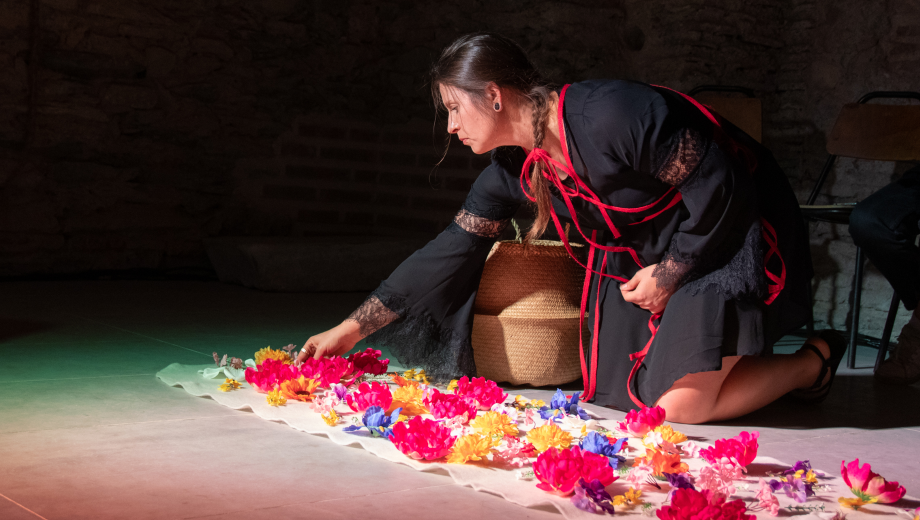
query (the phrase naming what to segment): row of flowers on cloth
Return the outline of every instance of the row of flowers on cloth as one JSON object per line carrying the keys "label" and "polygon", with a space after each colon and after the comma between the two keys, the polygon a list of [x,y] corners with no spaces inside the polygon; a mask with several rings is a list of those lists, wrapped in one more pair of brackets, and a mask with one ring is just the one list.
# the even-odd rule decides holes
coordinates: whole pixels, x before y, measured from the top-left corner
{"label": "row of flowers on cloth", "polygon": [[[788,469],[761,480],[751,507],[741,499],[729,500],[740,489],[749,489],[741,480],[757,453],[759,432],[742,432],[736,437],[716,440],[711,447],[701,447],[665,423],[666,411],[660,407],[630,411],[614,432],[599,425],[579,406],[579,392],[568,397],[559,389],[548,403],[516,396],[513,400],[492,380],[463,377],[440,389],[430,384],[423,370],[387,374],[388,360],[380,359],[381,351],[370,349],[346,357],[311,359],[295,367],[292,353],[268,348],[256,352],[254,367],[246,368],[245,379],[256,390],[266,394],[269,405],[284,406],[289,400],[306,402],[332,427],[344,421],[336,408],[344,404],[350,409],[352,424],[344,427],[346,432],[367,434],[391,441],[398,450],[416,460],[487,464],[518,469],[518,478],[536,478],[539,489],[570,499],[577,508],[601,515],[635,509],[651,512],[654,506],[644,501],[642,491],[668,484],[668,496],[656,513],[660,519],[721,518],[754,518],[751,512],[763,511],[776,517],[780,510],[778,493],[801,505],[787,507],[795,511],[823,510],[824,505],[807,505],[808,499],[829,488],[818,483],[824,475],[812,468],[808,461],[800,461]],[[884,479],[858,460],[841,463],[842,478],[855,496],[838,498],[841,508],[855,510],[872,503],[895,503],[905,495],[904,487]],[[606,488],[622,477],[631,486],[621,495],[611,496]],[[694,476],[685,460],[700,457],[705,464]],[[228,378],[220,390],[231,391],[241,387],[240,383]],[[642,446],[634,449],[627,444],[627,438],[635,438]],[[636,451],[630,464],[626,462],[630,451]],[[920,510],[909,513],[916,520]]]}

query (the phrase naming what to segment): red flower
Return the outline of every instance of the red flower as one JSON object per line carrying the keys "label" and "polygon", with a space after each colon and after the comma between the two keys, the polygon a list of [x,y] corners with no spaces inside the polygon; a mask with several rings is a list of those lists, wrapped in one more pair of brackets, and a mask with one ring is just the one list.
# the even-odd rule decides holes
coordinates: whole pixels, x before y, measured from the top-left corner
{"label": "red flower", "polygon": [[504,402],[508,395],[502,391],[494,381],[487,380],[483,377],[470,379],[469,377],[465,376],[458,380],[456,394],[469,397],[475,400],[480,410],[490,410],[493,404]]}
{"label": "red flower", "polygon": [[350,393],[346,396],[347,405],[353,410],[357,412],[363,412],[372,406],[378,406],[384,410],[388,410],[392,402],[393,398],[388,385],[383,383],[375,382],[369,383],[365,382],[360,384],[357,391]]}
{"label": "red flower", "polygon": [[450,430],[436,421],[417,416],[407,421],[397,422],[392,428],[392,434],[388,437],[400,451],[413,459],[422,460],[434,460],[442,458],[448,454],[456,441]]}
{"label": "red flower", "polygon": [[746,507],[742,499],[737,499],[727,503],[723,495],[706,490],[702,492],[687,488],[674,491],[670,505],[663,506],[657,512],[658,518],[662,520],[755,520],[755,516],[746,514]]}
{"label": "red flower", "polygon": [[704,459],[711,464],[721,461],[724,458],[728,458],[734,463],[741,467],[745,467],[751,463],[757,455],[759,432],[755,432],[751,433],[747,432],[742,432],[737,436],[733,438],[716,440],[713,447],[704,449],[700,451],[700,457]]}
{"label": "red flower", "polygon": [[319,359],[309,358],[301,365],[300,370],[301,374],[308,378],[318,381],[322,387],[331,387],[332,384],[341,383],[348,386],[354,383],[357,378],[363,375],[363,371],[359,370],[353,363],[340,356],[334,356],[329,358],[323,358]]}
{"label": "red flower", "polygon": [[349,356],[345,359],[352,363],[359,370],[369,374],[378,375],[386,373],[389,363],[389,359],[379,359],[382,354],[381,350],[375,350],[371,348],[367,348],[364,352],[356,353]]}
{"label": "red flower", "polygon": [[277,389],[280,383],[298,378],[300,374],[294,366],[275,359],[268,358],[256,367],[251,367],[247,368],[244,374],[246,381],[260,393],[268,393]]}
{"label": "red flower", "polygon": [[536,486],[545,491],[562,496],[566,496],[572,494],[579,479],[584,478],[588,483],[597,478],[604,487],[618,479],[614,476],[607,457],[582,450],[576,446],[571,448],[559,450],[553,447],[548,449],[539,455],[533,465],[534,474],[541,483]]}
{"label": "red flower", "polygon": [[424,400],[424,404],[428,408],[435,419],[450,419],[456,417],[466,417],[461,423],[465,424],[477,416],[477,404],[473,399],[455,394],[442,393],[434,388]]}

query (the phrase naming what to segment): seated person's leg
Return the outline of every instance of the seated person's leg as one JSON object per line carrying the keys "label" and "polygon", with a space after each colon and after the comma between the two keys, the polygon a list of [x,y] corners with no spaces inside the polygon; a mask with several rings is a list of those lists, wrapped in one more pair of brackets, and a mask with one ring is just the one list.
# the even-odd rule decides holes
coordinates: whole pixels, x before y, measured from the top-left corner
{"label": "seated person's leg", "polygon": [[920,228],[920,165],[906,172],[902,178],[871,195],[857,205],[850,218],[850,232],[855,242],[890,283],[908,310],[915,310],[911,319],[901,332],[896,351],[879,369],[876,375],[879,379],[892,383],[909,384],[920,380],[920,317],[916,306],[920,298],[920,249],[914,244]]}

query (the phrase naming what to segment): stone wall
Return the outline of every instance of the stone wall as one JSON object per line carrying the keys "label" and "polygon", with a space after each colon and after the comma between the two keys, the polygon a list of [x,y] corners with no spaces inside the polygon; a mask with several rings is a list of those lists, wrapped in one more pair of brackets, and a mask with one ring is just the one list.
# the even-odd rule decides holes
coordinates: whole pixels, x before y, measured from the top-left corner
{"label": "stone wall", "polygon": [[[824,159],[824,142],[840,105],[874,89],[920,89],[920,2],[820,2],[813,0],[690,0],[679,2],[624,0],[421,2],[404,1],[230,0],[30,0],[0,5],[0,189],[0,276],[115,269],[207,266],[201,238],[238,235],[395,234],[430,237],[453,216],[483,161],[455,144],[435,170],[444,150],[443,121],[436,122],[424,81],[426,69],[441,48],[458,35],[477,30],[499,31],[521,42],[548,76],[566,82],[599,77],[633,78],[686,90],[704,82],[752,87],[764,101],[764,142],[777,156],[803,200]],[[818,319],[844,329],[854,248],[842,227],[813,226]],[[845,160],[828,185],[829,201],[859,200],[905,168]],[[864,328],[875,331],[890,294],[880,276],[871,272],[865,284]]]}

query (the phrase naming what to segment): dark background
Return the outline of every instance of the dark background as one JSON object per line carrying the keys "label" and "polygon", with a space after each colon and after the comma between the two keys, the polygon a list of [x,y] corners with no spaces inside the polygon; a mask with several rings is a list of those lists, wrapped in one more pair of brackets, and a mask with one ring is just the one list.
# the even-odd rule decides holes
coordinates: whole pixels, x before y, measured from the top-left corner
{"label": "dark background", "polygon": [[[440,169],[432,170],[444,146],[425,83],[426,69],[442,47],[461,34],[479,30],[498,31],[519,41],[548,76],[562,83],[604,77],[637,79],[686,91],[699,84],[733,84],[753,88],[764,104],[764,143],[773,150],[803,201],[825,158],[825,142],[840,106],[871,90],[920,90],[920,5],[919,1],[697,0],[391,2],[306,0],[1,0],[0,5],[0,264],[1,277],[44,276],[93,271],[209,267],[201,239],[218,236],[297,236],[365,233],[426,238],[441,230],[456,211],[484,161],[455,145]],[[845,228],[821,224],[812,228],[816,269],[816,310],[819,321],[844,329],[854,249]],[[860,200],[904,170],[906,166],[843,160],[822,202]],[[880,276],[871,272],[866,283],[864,316],[866,332],[880,328],[891,292]]]}

